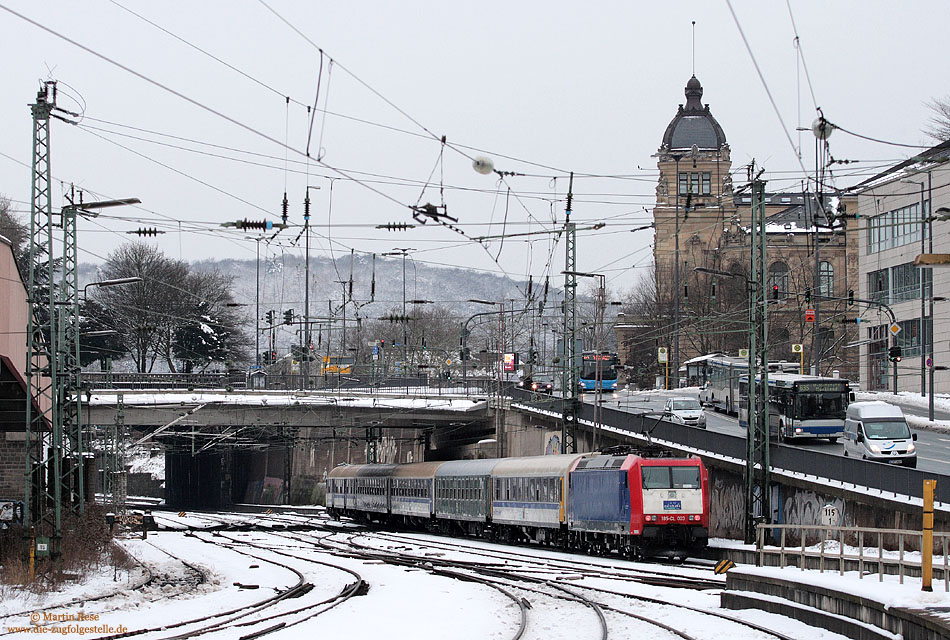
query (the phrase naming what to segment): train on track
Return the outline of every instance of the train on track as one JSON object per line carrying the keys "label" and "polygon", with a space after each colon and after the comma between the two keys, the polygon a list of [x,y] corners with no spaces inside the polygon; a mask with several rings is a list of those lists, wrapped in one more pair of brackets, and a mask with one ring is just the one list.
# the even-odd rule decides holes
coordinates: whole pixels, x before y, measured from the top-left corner
{"label": "train on track", "polygon": [[622,446],[595,453],[402,464],[341,465],[329,472],[327,480],[327,509],[332,518],[348,517],[361,522],[415,528],[455,535],[470,535],[503,542],[533,542],[596,554],[614,553],[633,558],[648,556],[684,557],[707,546],[709,526],[709,482],[707,469],[698,457],[675,457],[669,452],[657,449],[635,450]]}

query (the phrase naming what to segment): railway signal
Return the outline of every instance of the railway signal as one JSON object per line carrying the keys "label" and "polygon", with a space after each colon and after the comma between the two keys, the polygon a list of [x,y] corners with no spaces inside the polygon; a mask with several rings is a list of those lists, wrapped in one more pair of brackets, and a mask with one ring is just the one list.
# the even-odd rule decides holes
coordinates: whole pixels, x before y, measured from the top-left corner
{"label": "railway signal", "polygon": [[889,348],[888,357],[891,362],[897,363],[902,360],[902,348],[899,346],[893,346]]}

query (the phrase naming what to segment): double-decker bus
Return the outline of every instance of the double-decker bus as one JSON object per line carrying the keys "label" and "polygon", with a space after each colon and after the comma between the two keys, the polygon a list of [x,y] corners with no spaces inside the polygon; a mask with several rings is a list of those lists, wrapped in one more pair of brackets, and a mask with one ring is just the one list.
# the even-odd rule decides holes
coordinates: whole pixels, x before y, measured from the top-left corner
{"label": "double-decker bus", "polygon": [[[785,442],[798,438],[827,438],[832,442],[843,436],[844,420],[851,392],[849,381],[845,379],[782,373],[770,373],[768,377],[769,396],[768,401],[770,434]],[[740,408],[739,419],[740,426],[748,426],[748,376],[744,376],[739,383]]]}
{"label": "double-decker bus", "polygon": [[[714,355],[706,361],[707,380],[701,389],[699,395],[700,401],[716,410],[737,416],[740,410],[739,395],[739,382],[742,377],[748,375],[748,359],[738,357],[722,355]],[[767,363],[770,377],[773,373],[792,373],[800,371],[799,363],[781,361]]]}
{"label": "double-decker bus", "polygon": [[602,351],[583,351],[582,356],[581,370],[579,378],[579,388],[580,392],[594,391],[599,388],[603,391],[616,391],[618,384],[618,376],[617,367],[619,363],[618,353]]}

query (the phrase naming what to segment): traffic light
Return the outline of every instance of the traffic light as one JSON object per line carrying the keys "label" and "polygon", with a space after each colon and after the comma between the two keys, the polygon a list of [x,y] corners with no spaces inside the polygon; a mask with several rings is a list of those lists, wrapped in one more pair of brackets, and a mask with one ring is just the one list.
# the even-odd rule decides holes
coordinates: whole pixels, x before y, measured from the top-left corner
{"label": "traffic light", "polygon": [[266,318],[267,322],[270,326],[274,324],[275,316],[275,312],[272,310],[266,312]]}
{"label": "traffic light", "polygon": [[380,341],[379,339],[379,346],[381,349],[385,349],[386,347],[386,341],[385,339],[381,339]]}
{"label": "traffic light", "polygon": [[290,309],[284,312],[284,324],[289,325],[293,324],[294,310]]}
{"label": "traffic light", "polygon": [[774,300],[778,300],[779,298],[779,287],[776,283],[772,287],[772,299]]}
{"label": "traffic light", "polygon": [[848,292],[848,304],[849,306],[854,304],[854,291],[855,290],[851,289]]}
{"label": "traffic light", "polygon": [[270,364],[270,351],[266,351],[261,353],[261,359],[263,364]]}
{"label": "traffic light", "polygon": [[273,349],[270,353],[270,361],[272,364],[277,362],[277,351]]}
{"label": "traffic light", "polygon": [[804,294],[805,305],[810,305],[811,301],[811,290],[810,288],[806,288]]}
{"label": "traffic light", "polygon": [[889,348],[889,361],[897,363],[902,360],[902,348],[899,346],[893,346]]}

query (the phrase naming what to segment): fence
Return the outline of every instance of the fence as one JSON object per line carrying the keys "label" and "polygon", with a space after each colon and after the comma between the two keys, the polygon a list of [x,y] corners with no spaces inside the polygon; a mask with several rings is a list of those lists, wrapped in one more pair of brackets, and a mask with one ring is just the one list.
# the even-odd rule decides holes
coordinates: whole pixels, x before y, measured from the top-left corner
{"label": "fence", "polygon": [[[876,573],[882,583],[885,573],[898,576],[902,585],[905,576],[921,576],[921,555],[923,551],[923,535],[921,531],[851,527],[830,527],[817,525],[759,524],[757,528],[758,565],[786,567],[791,563],[801,569],[816,568],[823,573],[828,568],[842,574],[846,571],[857,571],[861,579],[868,573]],[[946,592],[950,590],[950,533],[934,531],[933,536],[933,548],[928,551],[932,554],[934,576],[941,574]],[[777,544],[767,546],[766,541],[770,537],[777,540]],[[868,541],[873,546],[865,546]]]}
{"label": "fence", "polygon": [[485,394],[497,391],[498,385],[496,380],[489,378],[446,379],[440,376],[381,376],[377,375],[317,374],[306,376],[299,374],[273,374],[261,376],[259,380],[249,379],[245,370],[235,370],[229,372],[179,373],[90,372],[81,374],[82,387],[89,390],[112,389],[146,390],[250,388],[272,390],[309,390],[395,393],[435,395],[464,395],[474,393]]}

